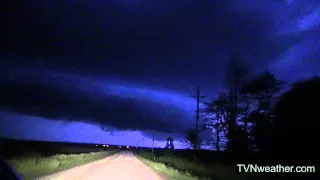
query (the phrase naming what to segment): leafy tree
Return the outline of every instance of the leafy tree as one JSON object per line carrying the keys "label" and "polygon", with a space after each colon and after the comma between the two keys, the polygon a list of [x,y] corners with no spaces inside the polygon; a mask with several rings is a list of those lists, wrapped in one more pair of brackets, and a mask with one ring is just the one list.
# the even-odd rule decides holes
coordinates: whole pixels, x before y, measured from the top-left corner
{"label": "leafy tree", "polygon": [[227,84],[228,94],[227,102],[228,102],[227,114],[228,116],[226,120],[227,128],[228,128],[227,135],[228,140],[227,149],[229,151],[237,151],[237,145],[241,144],[241,142],[235,142],[239,140],[241,140],[237,138],[238,134],[236,133],[240,132],[238,129],[237,120],[240,114],[240,110],[239,106],[241,93],[241,89],[247,80],[249,72],[249,69],[247,65],[239,56],[235,55],[234,54],[228,64]]}
{"label": "leafy tree", "polygon": [[238,55],[233,55],[228,63],[227,72],[226,84],[226,88],[224,92],[214,101],[210,103],[207,103],[207,111],[206,109],[207,117],[206,122],[208,127],[213,129],[215,133],[215,146],[220,150],[220,135],[224,134],[227,139],[227,151],[237,151],[237,146],[244,143],[239,141],[244,139],[238,137],[243,135],[243,128],[238,126],[238,120],[240,117],[242,112],[242,108],[238,105],[241,103],[241,89],[247,80],[248,76],[249,69],[247,65]]}
{"label": "leafy tree", "polygon": [[274,115],[273,114],[273,105],[275,101],[274,95],[280,91],[283,87],[282,86],[285,82],[278,80],[270,71],[266,70],[257,76],[249,75],[249,68],[239,56],[232,56],[232,57],[228,65],[227,84],[226,92],[215,100],[207,104],[206,112],[207,114],[207,118],[206,122],[208,127],[213,129],[215,133],[215,145],[217,149],[220,149],[221,134],[225,135],[228,140],[227,147],[227,151],[242,153],[255,149],[259,149],[260,151],[267,152],[270,146]]}
{"label": "leafy tree", "polygon": [[320,149],[317,142],[318,130],[319,111],[320,97],[320,77],[318,76],[313,77],[313,78],[295,83],[292,85],[292,89],[282,94],[275,108],[274,132],[272,141],[275,148],[273,152],[289,159],[298,159],[299,157],[302,159],[314,159],[314,156],[320,152]]}
{"label": "leafy tree", "polygon": [[264,113],[260,113],[258,109],[252,112],[251,113],[247,119],[248,122],[251,123],[251,128],[248,134],[252,137],[250,142],[249,143],[249,149],[254,150],[258,150],[262,153],[267,153],[269,150],[270,146],[270,142],[272,127],[272,119],[265,114]]}
{"label": "leafy tree", "polygon": [[255,78],[251,79],[251,81],[246,82],[246,83],[243,87],[242,85],[241,93],[244,94],[249,95],[254,98],[254,100],[258,102],[258,109],[260,109],[262,113],[263,112],[267,112],[271,109],[272,103],[272,99],[273,95],[283,89],[283,84],[284,86],[285,82],[277,79],[270,71],[266,70],[261,74]]}
{"label": "leafy tree", "polygon": [[190,130],[187,133],[187,141],[191,148],[195,150],[197,150],[197,146],[199,146],[201,142],[200,137],[199,137],[197,132],[195,131],[197,130],[192,130],[194,129]]}
{"label": "leafy tree", "polygon": [[206,104],[205,112],[207,113],[206,119],[205,119],[207,127],[211,129],[214,133],[214,140],[213,138],[214,145],[217,151],[220,151],[221,147],[221,140],[227,133],[227,128],[226,120],[228,116],[227,113],[227,106],[228,104],[226,95],[223,94],[219,94],[219,97],[211,102]]}
{"label": "leafy tree", "polygon": [[246,99],[249,106],[246,106],[246,111],[248,111],[250,104],[252,105],[250,115],[244,117],[243,119],[245,127],[249,122],[252,128],[250,134],[252,138],[253,147],[257,148],[260,152],[268,152],[269,147],[271,142],[270,140],[271,136],[273,116],[272,113],[272,106],[274,99],[274,94],[280,91],[284,87],[282,86],[285,82],[278,80],[270,71],[266,70],[256,77],[253,78],[249,81],[242,87],[241,92],[247,99]]}
{"label": "leafy tree", "polygon": [[166,139],[167,141],[167,142],[166,144],[165,149],[170,150],[174,150],[174,145],[173,141],[174,141],[172,137],[170,136]]}

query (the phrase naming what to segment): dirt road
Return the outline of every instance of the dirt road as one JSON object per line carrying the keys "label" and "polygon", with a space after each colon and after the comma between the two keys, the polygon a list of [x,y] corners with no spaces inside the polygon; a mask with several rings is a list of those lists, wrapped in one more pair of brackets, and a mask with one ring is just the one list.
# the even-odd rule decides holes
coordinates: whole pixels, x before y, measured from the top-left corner
{"label": "dirt road", "polygon": [[152,169],[147,166],[138,159],[130,152],[121,152],[107,158],[87,164],[67,170],[48,176],[37,179],[40,180],[164,180],[160,176],[155,173]]}

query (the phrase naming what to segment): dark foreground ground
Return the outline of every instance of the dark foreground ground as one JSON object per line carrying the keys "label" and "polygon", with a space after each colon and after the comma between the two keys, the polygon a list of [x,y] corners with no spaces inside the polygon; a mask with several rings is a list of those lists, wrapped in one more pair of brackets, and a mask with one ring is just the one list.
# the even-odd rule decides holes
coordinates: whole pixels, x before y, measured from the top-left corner
{"label": "dark foreground ground", "polygon": [[[234,180],[233,179],[241,180],[286,179],[317,179],[314,173],[245,173],[246,172],[239,173],[237,164],[253,164],[274,166],[278,164],[287,165],[293,165],[285,162],[276,162],[273,158],[260,156],[258,153],[252,154],[245,154],[236,157],[230,154],[223,152],[215,152],[202,150],[198,151],[186,150],[177,150],[170,152],[160,149],[156,149],[152,150],[148,148],[143,149],[134,147],[127,148],[126,146],[119,147],[110,145],[106,146],[93,144],[57,143],[49,142],[10,140],[11,139],[0,139],[0,156],[8,160],[11,165],[28,179],[32,179],[72,168],[78,166],[91,167],[91,165],[85,165],[95,161],[107,158],[120,150],[130,151],[141,161],[164,179],[178,179],[176,180],[197,179]],[[127,164],[132,162],[140,164],[131,154],[129,159],[121,162],[127,158],[116,158],[116,161],[105,160],[103,167],[109,167],[113,169],[122,163]],[[115,166],[106,165],[112,162]],[[298,164],[301,165],[315,165],[313,164]],[[154,174],[148,170],[148,174]]]}
{"label": "dark foreground ground", "polygon": [[[199,177],[208,177],[212,179],[233,179],[242,180],[240,179],[253,180],[261,179],[270,180],[292,180],[297,179],[305,180],[310,179],[314,180],[320,178],[317,174],[317,163],[316,156],[313,161],[303,160],[293,157],[290,159],[284,159],[280,157],[272,157],[264,156],[258,153],[243,154],[239,155],[234,155],[224,152],[218,152],[202,150],[197,151],[187,150],[175,150],[172,152],[161,149],[157,149],[152,152],[151,150],[136,150],[135,153],[144,158],[156,163],[160,163],[164,164],[168,167]],[[253,172],[239,172],[237,164],[253,165],[264,166],[275,166],[279,165],[284,166],[291,166],[295,167],[300,166],[308,166],[308,172],[303,173],[291,172],[286,173],[278,172],[271,173]],[[314,170],[316,172],[309,172]]]}
{"label": "dark foreground ground", "polygon": [[107,145],[110,147],[103,147],[103,144],[87,144],[75,143],[53,142],[34,141],[16,140],[12,139],[0,138],[0,156],[5,157],[18,156],[26,154],[35,154],[45,156],[49,156],[59,154],[77,154],[82,153],[97,152],[106,150],[115,149],[117,148],[117,146],[113,146]]}

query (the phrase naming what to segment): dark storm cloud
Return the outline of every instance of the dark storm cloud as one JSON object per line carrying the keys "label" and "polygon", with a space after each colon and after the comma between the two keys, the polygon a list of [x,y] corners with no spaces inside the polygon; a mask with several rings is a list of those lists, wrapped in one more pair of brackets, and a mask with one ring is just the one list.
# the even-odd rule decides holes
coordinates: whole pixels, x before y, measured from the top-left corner
{"label": "dark storm cloud", "polygon": [[[221,63],[227,59],[226,54],[241,50],[245,55],[251,52],[246,49],[264,45],[265,37],[271,27],[272,22],[269,18],[258,12],[253,15],[230,11],[228,1],[193,1],[189,3],[166,1],[155,1],[151,3],[144,1],[138,6],[128,1],[113,3],[109,1],[50,1],[46,2],[32,1],[19,1],[19,3],[6,4],[6,10],[2,14],[2,18],[6,19],[2,32],[4,39],[1,44],[7,51],[26,57],[40,57],[44,59],[33,59],[33,61],[57,64],[86,71],[101,72],[107,74],[118,74],[141,77],[150,74],[166,77],[181,75],[189,77],[200,75],[207,75],[213,68],[218,74],[221,67]],[[275,58],[274,54],[270,59]]]}
{"label": "dark storm cloud", "polygon": [[[175,133],[184,132],[192,126],[195,103],[192,98],[158,89],[154,90],[149,87],[135,84],[122,83],[118,81],[98,78],[88,77],[82,75],[54,72],[55,71],[39,70],[31,67],[15,68],[6,67],[6,69],[1,68],[0,79],[0,110],[25,115],[40,117],[52,120],[60,120],[66,122],[71,122],[80,121],[99,125],[108,131],[113,128],[120,130],[155,130],[161,132],[166,132]],[[7,118],[1,118],[3,122]]]}
{"label": "dark storm cloud", "polygon": [[[6,101],[1,101],[2,109],[60,119],[82,120],[98,124],[106,122],[120,129],[156,129],[160,131],[181,131],[188,128],[181,115],[187,113],[175,111],[172,107],[184,106],[185,99],[181,98],[172,106],[167,105],[172,103],[169,99],[177,95],[168,95],[164,100],[162,90],[148,91],[150,98],[140,98],[143,85],[160,88],[174,89],[190,95],[199,83],[203,92],[216,93],[221,86],[225,73],[225,64],[233,53],[238,53],[258,72],[268,64],[276,74],[284,74],[280,77],[295,78],[298,72],[319,73],[319,44],[317,40],[320,37],[318,3],[305,0],[293,1],[243,0],[201,1],[137,1],[109,1],[103,0],[91,1],[87,0],[77,1],[30,1],[1,1],[0,26],[1,42],[0,55],[4,63],[16,66],[34,65],[33,76],[19,78],[19,83],[24,78],[27,84],[17,86],[11,82],[2,85],[3,91],[1,97]],[[92,74],[105,78],[114,77],[118,80],[138,82],[134,87],[118,86],[112,88],[113,94],[106,96],[103,91],[89,83],[75,85],[77,78],[66,79],[42,78],[41,73],[54,69],[67,73],[76,72],[83,75]],[[27,96],[27,91],[30,97],[24,101],[18,100]],[[170,114],[169,118],[164,118],[164,114]],[[91,88],[90,92],[86,92],[85,88]]]}
{"label": "dark storm cloud", "polygon": [[[165,113],[160,111],[169,111],[165,107],[148,102],[135,99],[123,98],[106,94],[98,91],[94,92],[81,92],[74,87],[64,88],[63,89],[53,86],[38,83],[34,83],[13,81],[1,82],[0,107],[3,110],[15,113],[43,117],[49,119],[67,121],[67,122],[80,121],[88,122],[104,126],[110,126],[118,129],[143,130],[155,130],[163,132],[179,132],[184,131],[186,127],[178,121],[165,121],[160,117],[155,114]],[[171,110],[171,117],[175,118],[179,118],[179,114],[173,110]],[[152,106],[153,111],[145,106]]]}
{"label": "dark storm cloud", "polygon": [[[2,41],[0,42],[3,59],[8,60],[12,63],[32,63],[50,66],[57,66],[68,70],[72,69],[81,72],[91,72],[137,80],[154,85],[159,84],[179,84],[173,88],[186,87],[188,83],[197,83],[207,87],[205,77],[210,78],[213,84],[219,84],[224,74],[224,64],[233,52],[239,52],[255,70],[266,66],[267,62],[284,61],[278,58],[291,46],[298,44],[309,35],[305,34],[295,34],[291,36],[280,36],[283,34],[287,34],[315,29],[319,23],[317,8],[317,3],[306,0],[294,1],[253,1],[249,0],[239,1],[228,0],[222,1],[141,1],[137,2],[127,1],[86,1],[30,1],[4,1],[1,10],[1,29]],[[188,79],[183,83],[181,77]],[[166,82],[167,78],[175,83]]]}

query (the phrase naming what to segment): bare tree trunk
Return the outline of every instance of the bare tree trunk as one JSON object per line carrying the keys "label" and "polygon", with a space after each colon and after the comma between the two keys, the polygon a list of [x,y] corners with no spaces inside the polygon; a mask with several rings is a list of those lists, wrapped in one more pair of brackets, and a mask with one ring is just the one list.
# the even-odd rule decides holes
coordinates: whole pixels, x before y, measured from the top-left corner
{"label": "bare tree trunk", "polygon": [[217,124],[216,131],[216,147],[217,151],[220,151],[220,119]]}

